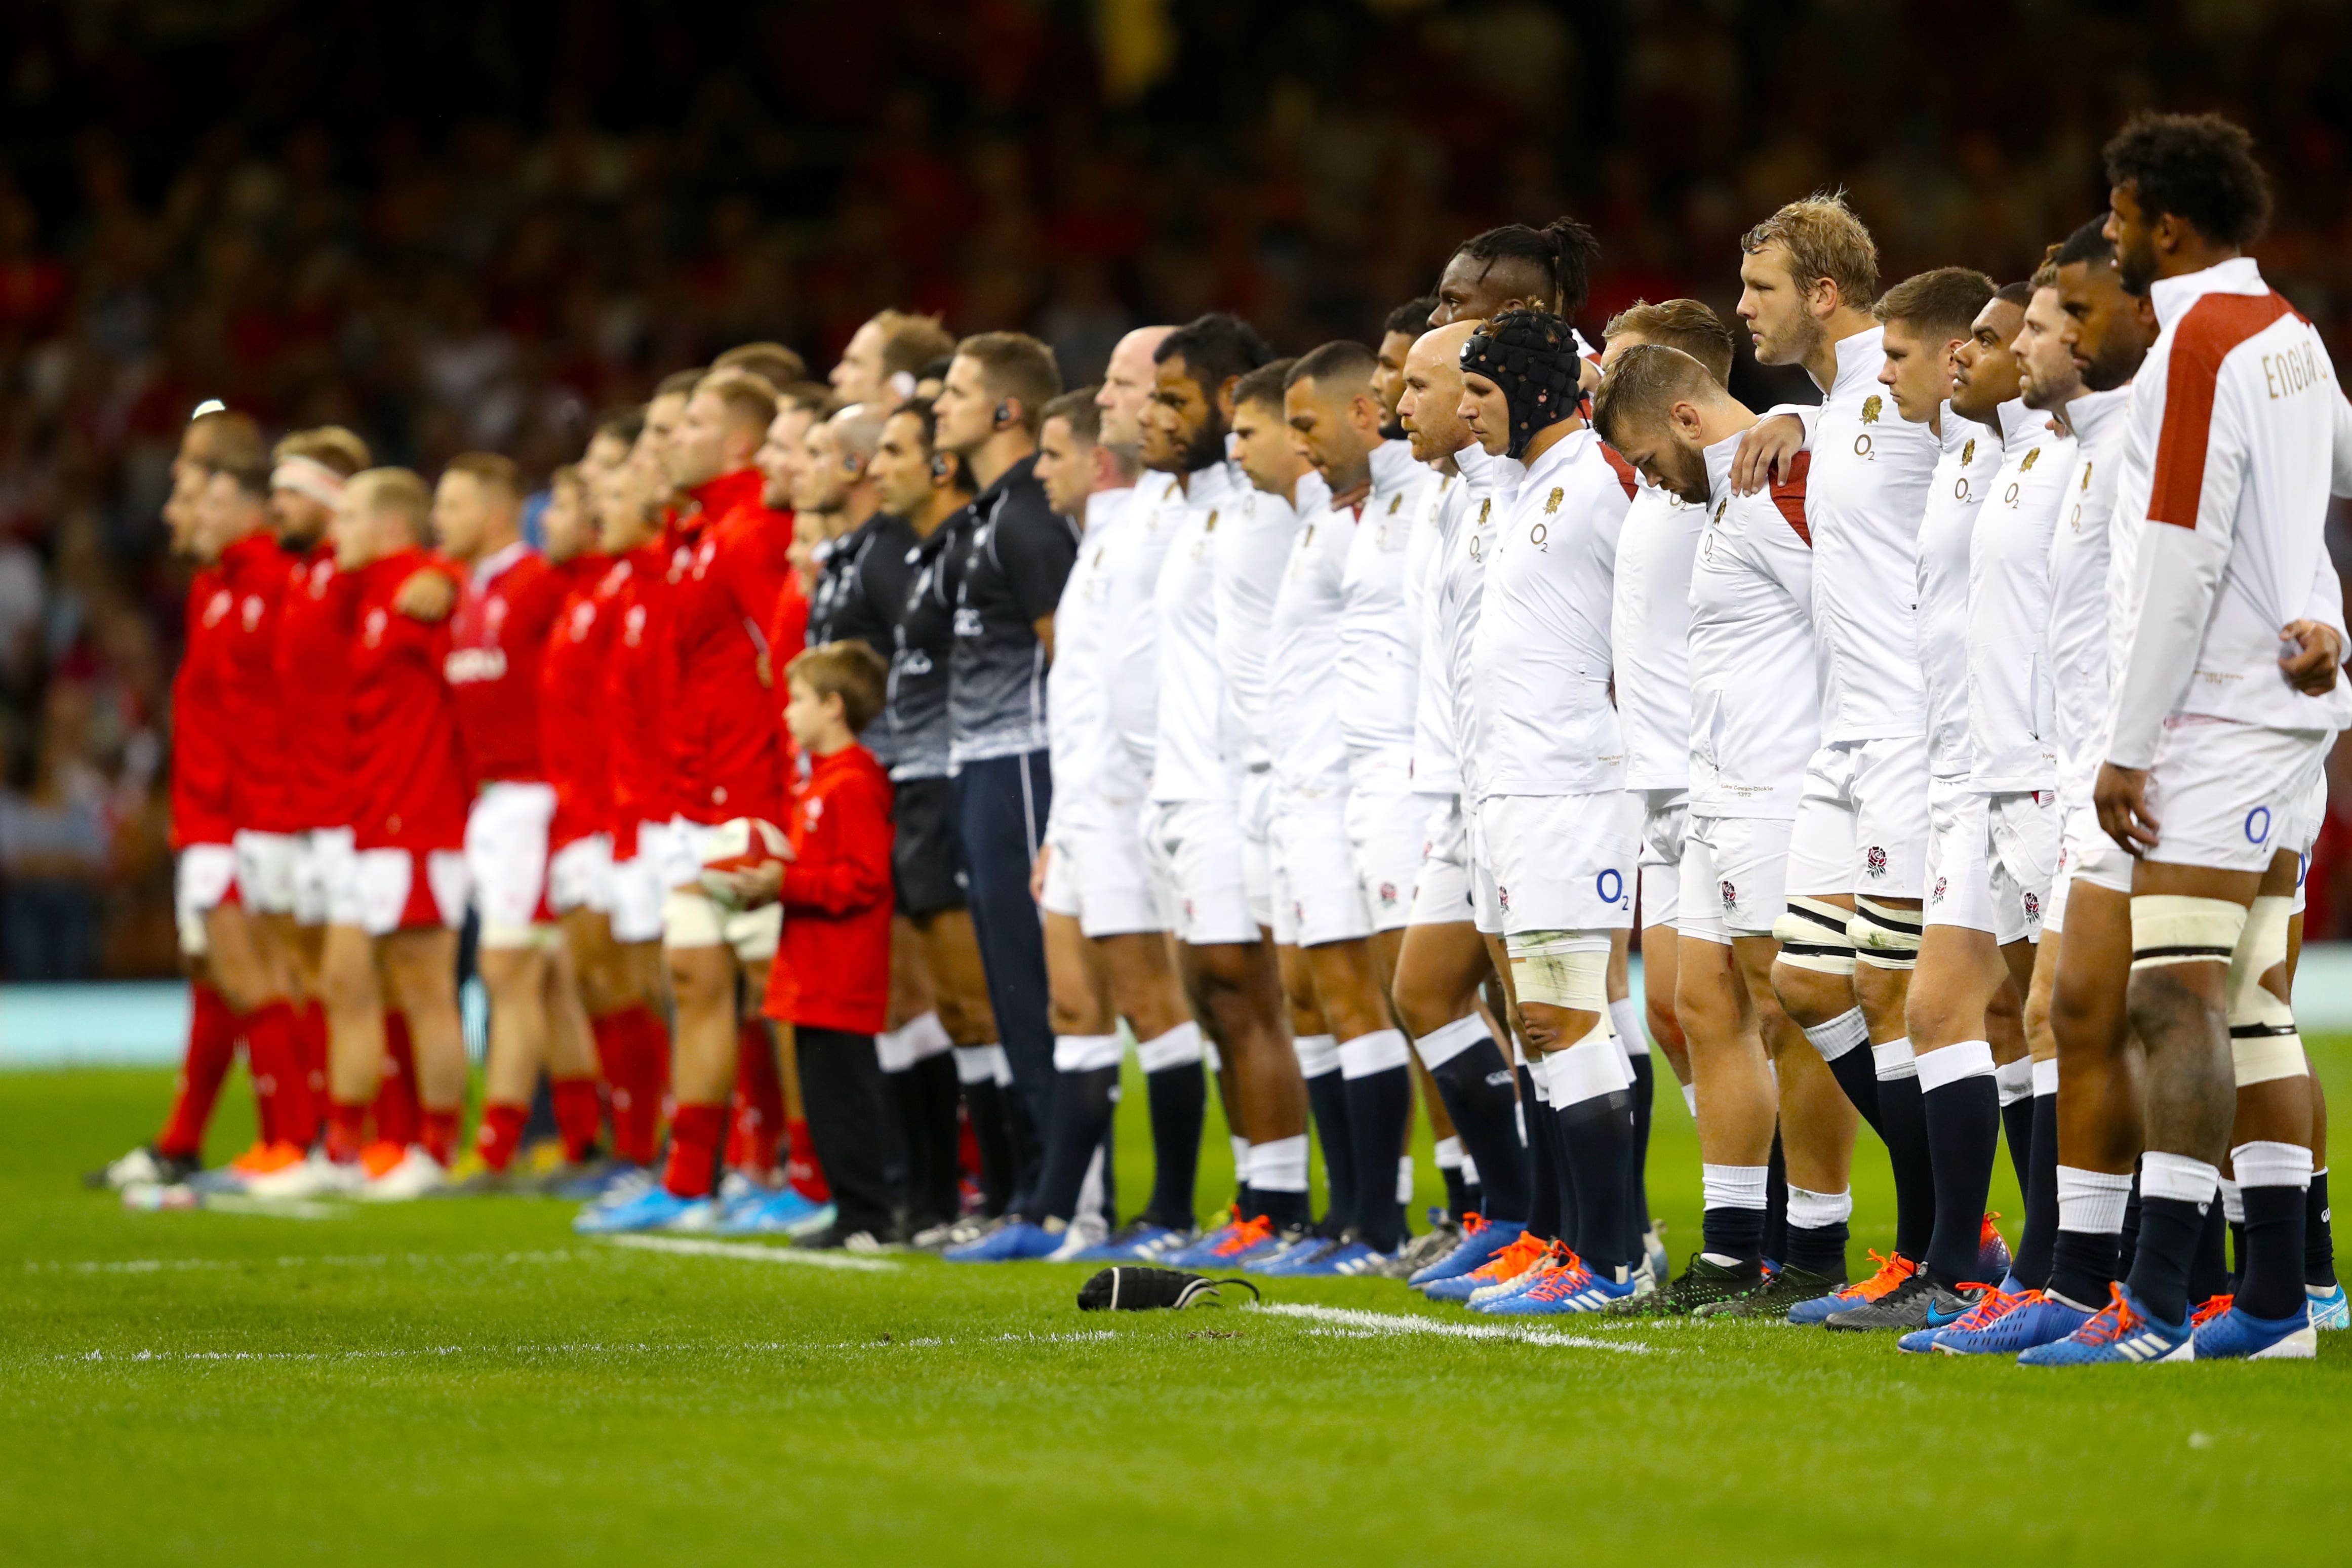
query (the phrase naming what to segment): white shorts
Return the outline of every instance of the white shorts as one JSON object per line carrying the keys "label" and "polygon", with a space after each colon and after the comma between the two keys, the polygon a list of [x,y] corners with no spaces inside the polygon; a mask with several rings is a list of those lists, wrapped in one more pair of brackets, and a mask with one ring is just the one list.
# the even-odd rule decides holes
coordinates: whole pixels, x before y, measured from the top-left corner
{"label": "white shorts", "polygon": [[1929,778],[1924,737],[1904,737],[1823,744],[1809,761],[1790,838],[1787,891],[1797,895],[1854,894],[1883,900],[1915,899],[1922,897],[1929,816]]}
{"label": "white shorts", "polygon": [[2062,930],[2072,884],[2079,880],[2126,896],[2130,893],[2133,861],[2100,827],[2087,794],[2079,800],[2062,790],[2059,810],[2059,846],[2050,894],[2043,902],[2042,918],[2044,930]]}
{"label": "white shorts", "polygon": [[1347,796],[1337,790],[1313,795],[1287,795],[1278,803],[1272,835],[1272,930],[1277,945],[1312,947],[1368,937],[1376,927],[1359,876],[1349,830]]}
{"label": "white shorts", "polygon": [[1243,864],[1244,885],[1254,919],[1262,927],[1273,926],[1273,877],[1270,843],[1275,812],[1273,775],[1269,765],[1257,765],[1244,770],[1239,786],[1239,810],[1243,839]]}
{"label": "white shorts", "polygon": [[609,913],[614,940],[623,944],[657,943],[663,936],[664,906],[668,889],[663,876],[670,831],[668,823],[643,823],[639,825],[636,856],[614,864]]}
{"label": "white shorts", "polygon": [[2283,831],[2283,844],[2296,851],[2298,857],[2295,888],[2291,914],[2303,914],[2305,904],[2306,882],[2317,837],[2325,826],[2327,810],[2328,782],[2324,765],[2309,793]]}
{"label": "white shorts", "polygon": [[1170,914],[1171,934],[1189,946],[1247,944],[1260,940],[1260,929],[1248,901],[1244,857],[1244,835],[1235,801],[1223,800],[1150,802],[1139,816],[1148,857]]}
{"label": "white shorts", "polygon": [[[1089,813],[1087,819],[1056,829],[1047,866],[1044,908],[1076,919],[1087,938],[1167,931],[1170,923],[1160,903],[1140,834],[1133,828],[1132,808],[1110,813]],[[1121,817],[1129,826],[1117,826]]]}
{"label": "white shorts", "polygon": [[337,890],[329,913],[331,924],[355,926],[377,938],[408,929],[461,928],[467,908],[471,877],[464,852],[451,850],[416,852],[394,847],[356,851],[349,881]]}
{"label": "white shorts", "polygon": [[1412,903],[1428,823],[1428,798],[1403,789],[1349,789],[1344,819],[1355,869],[1375,931],[1398,930],[1409,924]]}
{"label": "white shorts", "polygon": [[1475,920],[1467,826],[1459,794],[1442,797],[1423,797],[1429,808],[1408,925],[1457,924]]}
{"label": "white shorts", "polygon": [[1464,813],[1474,925],[1484,936],[1500,936],[1506,931],[1506,910],[1497,890],[1481,807],[1465,800]]}
{"label": "white shorts", "polygon": [[2158,841],[2145,856],[2149,862],[2244,872],[2262,872],[2278,850],[2305,847],[2287,841],[2286,831],[2308,813],[2308,801],[2335,737],[2333,732],[2281,730],[2194,716],[2178,716],[2166,721],[2149,772],[2146,799],[2149,814],[2161,823]]}
{"label": "white shorts", "polygon": [[663,915],[663,940],[666,947],[683,949],[728,946],[746,964],[767,962],[774,957],[780,946],[783,915],[782,904],[775,902],[750,911],[731,912],[724,909],[702,892],[679,887],[667,893]]}
{"label": "white shorts", "polygon": [[1560,796],[1492,796],[1478,803],[1481,845],[1493,878],[1505,933],[1630,929],[1633,919],[1638,827],[1634,800],[1623,789]]}
{"label": "white shorts", "polygon": [[553,788],[542,782],[499,781],[485,785],[471,804],[465,832],[465,855],[481,919],[479,946],[493,950],[526,947],[533,944],[532,926],[545,921],[549,853],[549,831],[556,804]]}
{"label": "white shorts", "polygon": [[1939,808],[1963,827],[1947,838],[1940,824],[1930,852],[1930,891],[1924,908],[1924,924],[1962,926],[1992,934],[1999,945],[2040,940],[2059,859],[2059,817],[2053,791],[1974,794],[1972,805],[1962,800]]}
{"label": "white shorts", "polygon": [[329,923],[336,888],[351,884],[355,874],[355,849],[353,831],[349,828],[313,829],[299,836],[294,868],[294,914],[299,925],[320,927]]}
{"label": "white shorts", "polygon": [[1644,928],[1677,925],[1681,896],[1681,864],[1688,817],[1688,792],[1682,789],[1663,789],[1632,792],[1642,813],[1640,834],[1638,923]]}
{"label": "white shorts", "polygon": [[577,908],[609,913],[612,907],[615,870],[611,836],[598,831],[575,839],[552,853],[548,866],[547,906],[559,915]]}
{"label": "white shorts", "polygon": [[191,844],[181,850],[174,866],[174,910],[182,953],[198,957],[209,951],[204,915],[228,900],[236,890],[236,856],[229,844]]}
{"label": "white shorts", "polygon": [[1923,907],[1922,925],[1946,925],[1989,932],[1995,928],[1989,854],[1988,797],[1970,789],[1967,779],[1938,779],[1929,782],[1929,836],[1922,878],[1927,890]]}
{"label": "white shorts", "polygon": [[1690,814],[1681,842],[1679,913],[1675,927],[1680,936],[1727,945],[1735,938],[1769,936],[1777,920],[1787,909],[1786,881],[1793,822],[1787,819],[1714,817]]}
{"label": "white shorts", "polygon": [[241,900],[247,908],[257,913],[283,915],[293,914],[297,905],[296,867],[301,841],[297,834],[239,830],[235,833],[233,845],[236,860],[236,879]]}

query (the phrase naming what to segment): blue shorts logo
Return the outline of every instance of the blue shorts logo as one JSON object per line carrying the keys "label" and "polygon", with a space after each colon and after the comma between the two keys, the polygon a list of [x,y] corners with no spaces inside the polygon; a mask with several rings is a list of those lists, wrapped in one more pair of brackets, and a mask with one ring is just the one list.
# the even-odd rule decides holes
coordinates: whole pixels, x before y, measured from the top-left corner
{"label": "blue shorts logo", "polygon": [[2271,814],[2267,807],[2258,806],[2249,812],[2245,820],[2244,828],[2245,836],[2250,843],[2260,844],[2266,842],[2271,830]]}
{"label": "blue shorts logo", "polygon": [[1596,880],[1596,888],[1600,897],[1604,903],[1614,904],[1622,903],[1624,893],[1624,882],[1621,873],[1612,867],[1600,873]]}

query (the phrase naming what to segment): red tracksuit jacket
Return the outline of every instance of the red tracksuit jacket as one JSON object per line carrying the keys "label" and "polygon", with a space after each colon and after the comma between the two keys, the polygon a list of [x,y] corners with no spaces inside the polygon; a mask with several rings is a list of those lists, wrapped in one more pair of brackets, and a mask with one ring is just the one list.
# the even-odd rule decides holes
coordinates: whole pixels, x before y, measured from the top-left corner
{"label": "red tracksuit jacket", "polygon": [[786,863],[781,894],[784,913],[782,946],[772,968],[763,1010],[772,1018],[810,1027],[873,1035],[887,1026],[892,908],[892,789],[885,771],[866,748],[855,745],[827,757],[813,758],[810,778],[794,796],[784,827],[796,858]]}

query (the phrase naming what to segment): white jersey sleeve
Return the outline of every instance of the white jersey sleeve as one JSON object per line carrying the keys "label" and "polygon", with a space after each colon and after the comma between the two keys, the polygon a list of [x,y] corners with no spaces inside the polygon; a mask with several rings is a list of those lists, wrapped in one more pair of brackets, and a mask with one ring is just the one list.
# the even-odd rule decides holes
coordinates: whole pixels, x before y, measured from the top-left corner
{"label": "white jersey sleeve", "polygon": [[1688,648],[1693,560],[1708,510],[1642,480],[1624,522],[1616,557],[1611,622],[1615,695],[1626,751],[1626,787],[1634,789],[1676,789],[1688,784],[1691,712]]}
{"label": "white jersey sleeve", "polygon": [[1282,497],[1251,489],[1226,514],[1214,536],[1216,645],[1220,669],[1241,734],[1241,760],[1246,768],[1262,768],[1270,761],[1267,709],[1269,675],[1268,651],[1275,596],[1299,519],[1290,502]]}
{"label": "white jersey sleeve", "polygon": [[1370,453],[1373,483],[1355,518],[1348,559],[1341,631],[1339,710],[1349,752],[1351,775],[1360,785],[1381,782],[1402,788],[1408,779],[1412,744],[1415,691],[1412,629],[1404,603],[1408,549],[1417,518],[1407,505],[1424,470],[1412,461],[1406,443],[1391,440]]}
{"label": "white jersey sleeve", "polygon": [[1131,489],[1101,492],[1088,498],[1085,531],[1054,616],[1055,660],[1048,672],[1049,752],[1054,789],[1047,831],[1081,816],[1093,798],[1093,784],[1106,768],[1116,765],[1117,742],[1109,715],[1108,628],[1111,580],[1107,569],[1110,544],[1126,521]]}
{"label": "white jersey sleeve", "polygon": [[2055,687],[2048,649],[2051,543],[2073,467],[2074,439],[2052,430],[2044,414],[2032,413],[2011,434],[1970,538],[1967,598],[1969,762],[1972,788],[1988,794],[2053,789],[2056,779]]}
{"label": "white jersey sleeve", "polygon": [[1820,745],[1822,690],[1811,618],[1814,562],[1804,497],[1811,455],[1799,458],[1789,479],[1746,497],[1732,491],[1729,471],[1739,440],[1735,436],[1709,446],[1706,455],[1712,492],[1691,575],[1689,650],[1692,714],[1689,745],[1690,810],[1698,816],[1790,819],[1795,815],[1809,759]]}
{"label": "white jersey sleeve", "polygon": [[1969,558],[1971,534],[2003,453],[1999,433],[1992,427],[1956,413],[1947,402],[1939,413],[1941,453],[1932,475],[1917,535],[1916,560],[1916,629],[1930,772],[1938,779],[1964,778],[1969,769],[1967,686],[1968,665]]}
{"label": "white jersey sleeve", "polygon": [[2053,685],[2058,787],[2069,800],[2087,801],[2099,763],[2104,757],[2108,699],[2111,538],[2126,416],[2130,394],[2128,386],[2077,397],[2065,411],[2077,444],[2063,484],[2049,557],[2050,604],[2045,649]]}
{"label": "white jersey sleeve", "polygon": [[1215,534],[1247,494],[1232,464],[1222,462],[1189,475],[1184,518],[1168,549],[1155,588],[1159,651],[1158,725],[1150,797],[1156,802],[1233,799],[1236,793],[1240,758],[1226,748],[1239,737],[1217,656]]}
{"label": "white jersey sleeve", "polygon": [[1348,512],[1331,512],[1325,494],[1323,506],[1301,520],[1277,584],[1271,626],[1271,666],[1268,715],[1276,787],[1286,795],[1343,793],[1348,780],[1348,755],[1334,694],[1341,654],[1340,629],[1344,574],[1355,525]]}
{"label": "white jersey sleeve", "polygon": [[1441,581],[1446,543],[1460,510],[1451,503],[1466,486],[1458,475],[1432,471],[1417,493],[1417,517],[1407,554],[1406,601],[1413,642],[1415,686],[1412,780],[1414,792],[1442,796],[1459,792],[1458,738],[1441,622]]}

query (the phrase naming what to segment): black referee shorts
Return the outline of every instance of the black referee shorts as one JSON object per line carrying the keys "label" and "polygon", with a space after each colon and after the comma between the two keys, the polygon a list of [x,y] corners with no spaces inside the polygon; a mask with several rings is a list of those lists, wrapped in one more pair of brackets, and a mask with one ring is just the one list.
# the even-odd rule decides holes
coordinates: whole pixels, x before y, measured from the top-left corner
{"label": "black referee shorts", "polygon": [[898,912],[913,917],[967,906],[967,863],[956,816],[950,779],[944,778],[901,780],[895,785],[893,870]]}

